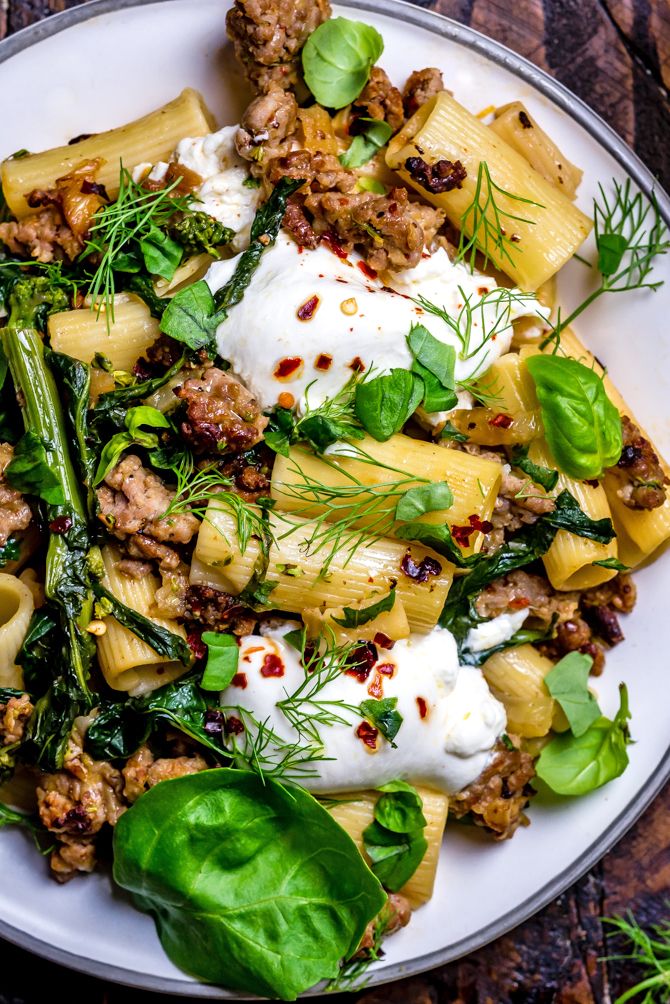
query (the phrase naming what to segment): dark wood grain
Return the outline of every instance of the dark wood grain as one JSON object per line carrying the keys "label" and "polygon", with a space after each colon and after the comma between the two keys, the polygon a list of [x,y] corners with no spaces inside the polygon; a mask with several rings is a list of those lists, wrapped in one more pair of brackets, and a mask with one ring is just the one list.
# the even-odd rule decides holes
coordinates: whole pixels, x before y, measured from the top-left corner
{"label": "dark wood grain", "polygon": [[[617,948],[601,917],[632,910],[644,925],[667,919],[670,894],[670,789],[669,785],[628,835],[584,879],[531,920],[479,952],[418,979],[406,981],[356,996],[324,998],[332,1004],[357,1001],[361,1004],[609,1004],[637,979],[631,965],[602,961]],[[494,37],[554,75],[593,107],[635,150],[666,187],[670,187],[670,8],[667,0],[416,0],[419,6],[438,11]],[[151,1004],[160,997],[107,984],[36,959],[21,950],[0,942],[0,1004],[42,1004],[44,999],[86,1001],[90,1004]],[[63,9],[79,5],[80,0],[0,0],[0,38]]]}

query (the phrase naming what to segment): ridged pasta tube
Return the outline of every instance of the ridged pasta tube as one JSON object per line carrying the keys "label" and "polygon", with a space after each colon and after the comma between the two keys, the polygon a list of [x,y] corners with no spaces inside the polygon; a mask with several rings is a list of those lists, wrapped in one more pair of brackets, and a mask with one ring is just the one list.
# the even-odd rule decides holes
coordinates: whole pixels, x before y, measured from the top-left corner
{"label": "ridged pasta tube", "polygon": [[496,109],[494,121],[488,126],[511,147],[528,161],[531,167],[550,183],[569,198],[573,200],[584,173],[569,161],[519,100]]}
{"label": "ridged pasta tube", "polygon": [[[448,796],[423,786],[415,787],[423,801],[423,813],[427,823],[424,833],[428,846],[426,853],[413,876],[400,891],[409,901],[414,910],[432,898],[440,850],[448,813]],[[352,793],[339,804],[332,804],[328,806],[330,813],[348,833],[365,856],[363,845],[363,832],[373,820],[374,807],[380,795],[375,792]]]}
{"label": "ridged pasta tube", "polygon": [[[559,270],[578,249],[590,231],[592,223],[572,202],[532,168],[528,161],[446,92],[442,92],[422,106],[389,143],[386,158],[387,164],[428,201],[443,209],[451,222],[471,236],[475,228],[478,245],[485,248],[491,261],[525,290],[534,290]],[[437,194],[427,191],[406,168],[407,160],[415,156],[432,165],[441,160],[460,161],[468,174],[459,187]],[[478,194],[478,178],[485,178],[481,164],[486,164],[492,182],[498,187],[491,198],[488,183],[484,179]],[[501,240],[496,210],[507,215],[502,225],[510,232],[505,244]],[[475,224],[472,208],[478,203],[487,223]]]}
{"label": "ridged pasta tube", "polygon": [[101,353],[110,360],[114,369],[130,371],[137,360],[159,336],[159,322],[151,314],[145,303],[137,297],[122,294],[114,299],[114,319],[107,324],[105,305],[101,305],[100,315],[96,309],[84,308],[52,314],[48,320],[48,330],[53,350],[91,364],[95,353]]}
{"label": "ridged pasta tube", "polygon": [[544,683],[544,678],[553,668],[554,664],[530,645],[524,645],[499,652],[489,657],[481,668],[492,693],[504,705],[507,715],[508,731],[523,738],[544,737],[551,728],[555,710],[555,703]]}
{"label": "ridged pasta tube", "polygon": [[28,204],[26,196],[36,189],[46,190],[54,187],[56,181],[84,162],[100,159],[103,163],[96,176],[96,181],[104,186],[112,199],[119,191],[120,162],[129,172],[142,162],[154,163],[168,160],[182,138],[206,135],[215,125],[202,96],[195,90],[187,88],[173,101],[141,118],[111,130],[95,134],[77,143],[6,161],[1,166],[2,187],[9,209],[19,219],[35,211]]}
{"label": "ridged pasta tube", "polygon": [[32,592],[25,583],[15,576],[5,573],[0,573],[0,686],[19,689],[23,687],[22,669],[16,665],[16,658],[26,635],[34,609],[34,601]]}

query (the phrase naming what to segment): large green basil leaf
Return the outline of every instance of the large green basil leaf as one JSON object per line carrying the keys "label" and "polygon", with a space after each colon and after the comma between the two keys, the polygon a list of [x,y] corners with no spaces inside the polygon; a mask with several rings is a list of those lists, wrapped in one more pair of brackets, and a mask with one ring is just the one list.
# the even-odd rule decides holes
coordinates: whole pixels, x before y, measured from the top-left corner
{"label": "large green basil leaf", "polygon": [[367,432],[379,441],[385,441],[398,432],[416,410],[424,397],[424,383],[417,374],[402,369],[394,369],[387,375],[383,375],[359,384],[356,388],[355,401],[355,412],[360,422]]}
{"label": "large green basil leaf", "polygon": [[121,817],[114,832],[114,878],[120,886],[132,893],[138,906],[153,914],[163,947],[172,961],[189,974],[208,983],[221,984],[235,990],[290,1001],[320,980],[336,977],[340,960],[354,953],[368,924],[383,908],[386,897],[349,836],[307,792],[243,771],[220,768],[164,782],[150,790]]}
{"label": "large green basil leaf", "polygon": [[337,16],[324,22],[310,35],[302,51],[302,62],[305,81],[318,103],[328,108],[339,109],[354,101],[360,94],[368,81],[371,68],[378,60],[383,50],[383,38],[372,26]]}
{"label": "large green basil leaf", "polygon": [[593,370],[571,358],[551,355],[536,355],[528,358],[527,367],[534,381],[541,410],[546,439],[559,469],[570,476],[581,479],[593,479],[601,476],[604,469],[617,463],[622,451],[622,432],[619,412],[607,396],[602,379]]}
{"label": "large green basil leaf", "polygon": [[563,657],[545,677],[545,685],[550,694],[559,704],[565,714],[574,736],[579,737],[602,715],[598,703],[588,689],[588,678],[594,661],[590,656],[574,651]]}

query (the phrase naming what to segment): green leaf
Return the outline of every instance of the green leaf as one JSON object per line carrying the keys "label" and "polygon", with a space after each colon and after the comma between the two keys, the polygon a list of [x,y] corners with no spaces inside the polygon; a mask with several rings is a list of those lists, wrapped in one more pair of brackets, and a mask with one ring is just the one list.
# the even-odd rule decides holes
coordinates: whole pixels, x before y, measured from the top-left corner
{"label": "green leaf", "polygon": [[611,519],[605,518],[594,520],[585,513],[574,498],[568,491],[564,489],[555,500],[556,507],[554,511],[542,515],[543,522],[558,529],[563,529],[576,535],[591,539],[604,544],[608,543],[616,536]]}
{"label": "green leaf", "polygon": [[588,689],[588,680],[593,661],[591,657],[577,652],[571,652],[560,660],[547,675],[544,680],[546,688],[554,699],[558,702],[565,714],[574,737],[581,737],[587,730],[602,715],[598,703]]}
{"label": "green leaf", "polygon": [[202,634],[201,639],[207,646],[208,651],[206,667],[201,682],[202,689],[208,691],[221,691],[228,687],[237,671],[239,656],[239,649],[236,638],[233,636],[210,631]]}
{"label": "green leaf", "polygon": [[372,871],[387,890],[397,892],[406,884],[416,871],[424,857],[428,847],[427,842],[421,831],[404,834],[395,834],[373,821],[363,832],[364,849],[371,862]]}
{"label": "green leaf", "polygon": [[124,433],[118,433],[108,442],[102,450],[93,483],[97,487],[117,463],[123,452],[134,444],[150,449],[158,447],[159,440],[157,434],[147,433],[143,427],[156,428],[170,428],[170,423],[163,413],[156,408],[144,405],[140,405],[129,409],[125,416],[125,424],[128,431]]}
{"label": "green leaf", "polygon": [[554,355],[536,355],[528,358],[527,367],[534,381],[540,406],[546,438],[554,459],[561,471],[577,479],[595,479],[600,477],[605,469],[617,463],[622,451],[622,436],[621,419],[617,409],[607,396],[603,381],[593,370],[571,358]]}
{"label": "green leaf", "polygon": [[185,665],[189,665],[192,660],[192,653],[186,641],[178,635],[163,627],[124,604],[119,600],[99,582],[94,582],[91,587],[97,599],[103,601],[109,613],[121,624],[156,651],[160,655],[181,662]]}
{"label": "green leaf", "polygon": [[372,26],[337,16],[324,22],[311,33],[302,51],[302,62],[305,81],[318,103],[328,108],[339,109],[355,101],[366,85],[372,67],[378,60],[383,50],[383,38]]}
{"label": "green leaf", "polygon": [[63,489],[58,477],[50,466],[45,444],[35,432],[28,430],[15,446],[13,458],[5,470],[5,479],[18,491],[38,497],[52,505],[62,505],[66,502]]}
{"label": "green leaf", "polygon": [[370,699],[362,701],[360,705],[360,711],[364,718],[380,731],[383,737],[391,744],[392,748],[397,748],[394,740],[403,722],[403,716],[396,710],[398,701],[397,697],[378,699]]}
{"label": "green leaf", "polygon": [[598,253],[598,270],[605,276],[610,276],[616,273],[628,248],[629,242],[623,234],[609,233],[605,232],[598,235],[597,243]]}
{"label": "green leaf", "polygon": [[393,609],[396,596],[394,587],[390,592],[380,600],[366,607],[359,609],[343,607],[343,618],[333,618],[334,622],[343,627],[349,629],[357,628],[368,623],[373,620],[383,612],[387,612]]}
{"label": "green leaf", "polygon": [[203,279],[189,286],[174,296],[163,313],[160,324],[161,331],[195,351],[207,346],[214,340],[218,326],[226,316],[225,312],[217,313],[213,295],[207,284]]}
{"label": "green leaf", "polygon": [[630,717],[627,689],[623,683],[620,687],[620,707],[613,721],[601,715],[579,738],[571,733],[556,737],[544,748],[536,764],[537,775],[555,792],[562,795],[582,795],[598,788],[622,774],[628,765],[629,760],[626,748],[630,741],[627,723]]}
{"label": "green leaf", "polygon": [[362,134],[356,135],[347,150],[339,156],[340,163],[347,168],[354,169],[362,166],[374,157],[377,152],[387,144],[393,132],[391,127],[386,121],[362,117],[356,121],[366,123],[366,127]]}
{"label": "green leaf", "polygon": [[447,482],[436,482],[426,485],[420,485],[410,489],[400,498],[396,507],[395,515],[397,520],[409,521],[417,519],[423,514],[448,509],[453,505],[453,494]]}
{"label": "green leaf", "polygon": [[627,566],[618,559],[614,557],[603,559],[592,562],[592,565],[615,570],[618,572],[624,573],[630,571],[630,566]]}
{"label": "green leaf", "polygon": [[412,369],[423,380],[424,386],[423,408],[429,413],[450,410],[457,402],[457,396],[455,392],[455,370],[456,352],[453,346],[445,344],[437,339],[422,325],[414,324],[406,341],[414,358]]}
{"label": "green leaf", "polygon": [[548,492],[552,491],[556,486],[559,476],[558,471],[536,464],[528,458],[528,446],[514,446],[510,461],[513,466],[518,468],[534,482],[542,487]]}
{"label": "green leaf", "polygon": [[458,442],[467,442],[469,437],[465,434],[461,433],[450,421],[446,421],[440,433],[440,439],[449,439]]}
{"label": "green leaf", "polygon": [[14,538],[10,538],[4,545],[0,546],[0,569],[5,568],[7,564],[18,559],[21,552],[21,546],[20,541]]}
{"label": "green leaf", "polygon": [[181,245],[174,241],[163,231],[152,225],[146,237],[138,243],[140,248],[147,271],[153,275],[157,275],[168,281],[172,279],[182,260],[183,252]]}
{"label": "green leaf", "polygon": [[245,771],[222,768],[167,781],[152,788],[122,815],[114,831],[114,878],[120,886],[131,893],[139,907],[153,914],[164,950],[177,966],[201,981],[260,996],[292,1001],[320,980],[337,976],[340,960],[355,952],[367,925],[383,907],[387,897],[363,861],[353,841],[318,802],[300,787],[288,787]]}
{"label": "green leaf", "polygon": [[417,521],[413,521],[402,524],[394,532],[397,539],[419,542],[445,556],[459,568],[467,568],[481,560],[478,555],[464,556],[460,546],[456,543],[448,526]]}
{"label": "green leaf", "polygon": [[375,805],[374,815],[376,822],[395,833],[405,833],[424,828],[428,824],[422,812],[423,803],[419,794],[413,786],[402,780],[395,780],[381,786],[377,789],[383,793]]}
{"label": "green leaf", "polygon": [[388,190],[385,185],[376,178],[364,175],[357,179],[357,189],[361,191],[368,191],[380,195],[386,195]]}
{"label": "green leaf", "polygon": [[356,387],[355,400],[355,412],[364,429],[376,439],[383,442],[399,431],[421,403],[424,393],[423,381],[416,374],[400,369],[392,369],[390,374],[377,377],[360,384]]}

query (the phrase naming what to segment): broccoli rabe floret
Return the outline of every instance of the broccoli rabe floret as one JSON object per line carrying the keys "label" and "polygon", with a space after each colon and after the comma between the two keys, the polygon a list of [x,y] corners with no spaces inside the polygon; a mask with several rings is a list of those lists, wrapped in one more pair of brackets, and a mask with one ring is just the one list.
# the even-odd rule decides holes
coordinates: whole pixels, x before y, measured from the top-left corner
{"label": "broccoli rabe floret", "polygon": [[70,303],[69,294],[65,288],[56,284],[47,276],[19,278],[14,284],[9,297],[9,307],[10,313],[9,324],[15,327],[32,328],[44,330],[47,318],[50,314],[69,309]]}
{"label": "broccoli rabe floret", "polygon": [[204,251],[215,256],[217,247],[227,244],[234,238],[235,232],[230,228],[226,227],[211,216],[201,211],[196,211],[181,216],[172,223],[170,229],[170,236],[177,242],[182,245],[187,254],[196,254]]}

